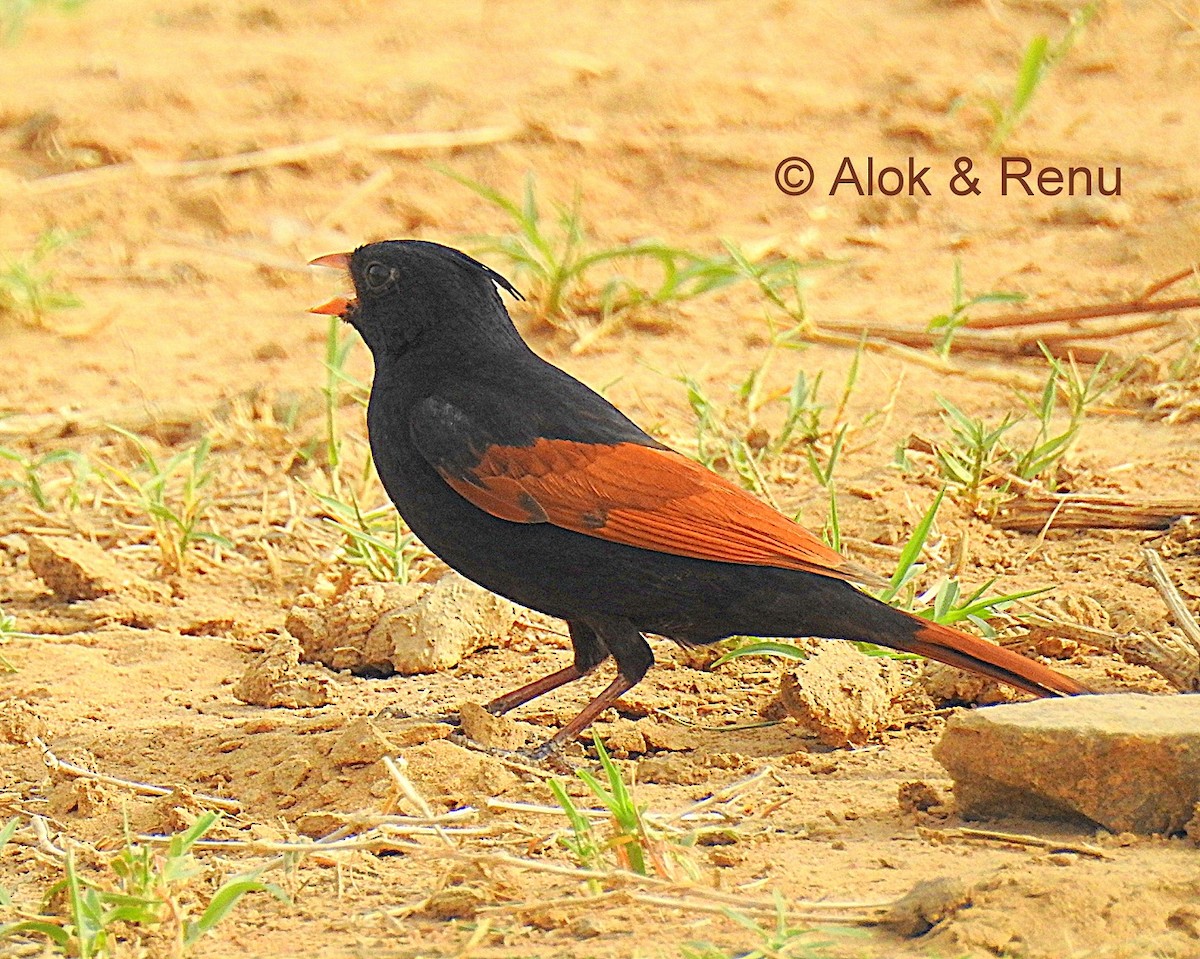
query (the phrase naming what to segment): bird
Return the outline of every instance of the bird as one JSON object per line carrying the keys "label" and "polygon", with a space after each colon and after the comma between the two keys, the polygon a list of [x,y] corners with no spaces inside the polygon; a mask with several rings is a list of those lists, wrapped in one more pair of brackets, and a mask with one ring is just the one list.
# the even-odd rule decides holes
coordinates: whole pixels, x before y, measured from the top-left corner
{"label": "bird", "polygon": [[566,622],[574,657],[569,665],[492,699],[485,708],[498,716],[591,673],[611,656],[617,668],[614,680],[531,755],[543,760],[558,752],[641,680],[655,661],[646,635],[661,636],[684,646],[709,644],[731,636],[843,639],[868,642],[983,674],[1037,696],[1075,695],[1091,690],[1041,663],[978,637],[891,607],[858,588],[880,579],[747,491],[653,438],[593,389],[536,354],[520,336],[501,295],[524,299],[509,279],[455,248],[420,239],[377,241],[310,262],[347,271],[355,293],[336,297],[309,312],[341,317],[358,332],[373,356],[374,374],[366,417],[370,449],[383,487],[412,533],[453,570],[513,602]]}

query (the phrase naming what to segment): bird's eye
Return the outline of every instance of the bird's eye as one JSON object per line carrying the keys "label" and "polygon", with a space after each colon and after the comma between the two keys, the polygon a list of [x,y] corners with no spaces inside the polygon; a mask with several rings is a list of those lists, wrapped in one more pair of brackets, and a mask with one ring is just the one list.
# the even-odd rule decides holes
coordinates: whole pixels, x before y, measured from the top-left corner
{"label": "bird's eye", "polygon": [[392,270],[380,262],[372,262],[365,268],[364,275],[368,288],[374,291],[379,291],[386,287],[393,278]]}

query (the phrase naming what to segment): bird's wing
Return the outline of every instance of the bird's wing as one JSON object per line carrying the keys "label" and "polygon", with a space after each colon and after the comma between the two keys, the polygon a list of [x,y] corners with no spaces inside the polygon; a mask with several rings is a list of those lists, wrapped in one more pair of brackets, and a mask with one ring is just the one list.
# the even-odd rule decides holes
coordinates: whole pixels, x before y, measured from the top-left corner
{"label": "bird's wing", "polygon": [[500,445],[456,406],[443,401],[427,399],[409,422],[415,445],[446,482],[467,500],[493,516],[519,523],[549,523],[579,533],[635,547],[705,560],[795,569],[857,582],[878,583],[879,577],[834,551],[809,532],[735,485],[676,452],[632,442],[600,443],[540,438],[527,445]]}

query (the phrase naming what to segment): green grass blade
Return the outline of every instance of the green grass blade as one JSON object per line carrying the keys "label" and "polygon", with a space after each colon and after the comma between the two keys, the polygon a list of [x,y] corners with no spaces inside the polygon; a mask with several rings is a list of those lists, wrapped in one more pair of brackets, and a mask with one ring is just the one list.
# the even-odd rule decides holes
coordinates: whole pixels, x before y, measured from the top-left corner
{"label": "green grass blade", "polygon": [[71,943],[71,937],[68,931],[50,922],[34,920],[27,920],[0,926],[0,941],[20,935],[35,934],[44,936],[65,953],[69,950]]}
{"label": "green grass blade", "polygon": [[290,898],[284,890],[276,884],[262,881],[254,874],[232,879],[223,884],[214,895],[198,920],[185,922],[184,937],[184,945],[192,945],[218,925],[230,912],[244,895],[254,892],[267,892],[283,903],[290,903]]}
{"label": "green grass blade", "polygon": [[879,597],[883,601],[887,602],[893,599],[903,585],[911,578],[913,569],[922,551],[937,513],[945,495],[945,489],[941,489],[937,495],[932,505],[914,529],[904,547],[898,560],[897,567],[887,587]]}
{"label": "green grass blade", "polygon": [[805,651],[793,645],[777,641],[763,641],[748,644],[725,653],[713,663],[713,669],[740,657],[750,655],[768,655],[794,660],[805,660],[810,655]]}

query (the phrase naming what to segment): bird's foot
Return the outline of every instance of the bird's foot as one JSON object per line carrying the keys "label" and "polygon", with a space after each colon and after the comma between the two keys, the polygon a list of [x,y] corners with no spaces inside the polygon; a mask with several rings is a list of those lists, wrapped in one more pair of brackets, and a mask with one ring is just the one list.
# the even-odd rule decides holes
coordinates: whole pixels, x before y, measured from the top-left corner
{"label": "bird's foot", "polygon": [[574,774],[575,767],[566,756],[560,743],[552,738],[536,747],[523,752],[530,762],[550,769],[559,774]]}
{"label": "bird's foot", "polygon": [[541,778],[548,778],[548,774],[561,775],[572,775],[575,767],[557,750],[543,752],[542,748],[516,750],[484,745],[478,742],[461,732],[454,732],[448,737],[448,741],[461,747],[490,756],[511,769]]}

